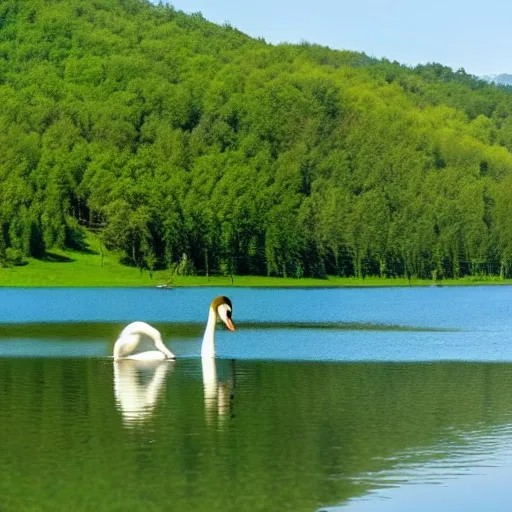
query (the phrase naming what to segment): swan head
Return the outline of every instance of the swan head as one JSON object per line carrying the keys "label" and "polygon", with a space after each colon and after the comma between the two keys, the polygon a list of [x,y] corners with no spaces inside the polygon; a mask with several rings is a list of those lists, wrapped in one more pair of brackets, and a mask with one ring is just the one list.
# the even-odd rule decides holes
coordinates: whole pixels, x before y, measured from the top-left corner
{"label": "swan head", "polygon": [[232,321],[232,315],[233,307],[231,301],[228,297],[224,296],[220,296],[213,299],[211,304],[210,309],[214,311],[218,318],[220,318],[222,321],[230,331],[236,331]]}

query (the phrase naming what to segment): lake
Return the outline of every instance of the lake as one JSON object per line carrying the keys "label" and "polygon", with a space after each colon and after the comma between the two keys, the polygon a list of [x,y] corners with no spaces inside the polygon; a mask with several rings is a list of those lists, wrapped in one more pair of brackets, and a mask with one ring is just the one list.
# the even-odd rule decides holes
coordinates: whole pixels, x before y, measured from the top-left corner
{"label": "lake", "polygon": [[[512,467],[512,286],[474,287],[310,289],[191,288],[187,289],[0,289],[0,511],[139,511],[186,510],[336,512],[510,510]],[[120,329],[133,320],[147,321],[158,327],[178,360],[153,363],[111,360],[112,348]],[[233,299],[236,333],[217,328],[215,366],[202,363],[199,353],[210,300],[221,293]]]}

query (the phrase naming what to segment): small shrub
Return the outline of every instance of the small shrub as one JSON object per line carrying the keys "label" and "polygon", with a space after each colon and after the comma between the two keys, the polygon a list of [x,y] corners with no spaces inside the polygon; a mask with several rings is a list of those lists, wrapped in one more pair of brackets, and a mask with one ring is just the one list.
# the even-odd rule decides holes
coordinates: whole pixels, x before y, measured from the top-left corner
{"label": "small shrub", "polygon": [[22,252],[18,249],[17,249],[10,247],[6,249],[5,253],[6,257],[6,261],[8,265],[21,266],[26,265],[27,263],[24,259],[23,261],[23,256]]}

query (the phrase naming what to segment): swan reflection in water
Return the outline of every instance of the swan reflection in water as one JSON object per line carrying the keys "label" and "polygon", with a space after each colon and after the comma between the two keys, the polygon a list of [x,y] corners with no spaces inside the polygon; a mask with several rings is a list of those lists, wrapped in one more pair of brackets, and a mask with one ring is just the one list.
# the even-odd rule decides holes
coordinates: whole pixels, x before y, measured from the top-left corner
{"label": "swan reflection in water", "polygon": [[[165,387],[166,379],[177,363],[173,360],[134,360],[126,359],[113,362],[114,374],[114,390],[117,407],[122,414],[125,425],[130,426],[141,424],[150,418]],[[217,421],[220,425],[225,419],[234,418],[235,377],[234,361],[224,360],[217,360],[213,358],[201,358],[201,365],[204,395],[205,418],[208,425],[212,425]]]}
{"label": "swan reflection in water", "polygon": [[153,413],[159,397],[165,387],[166,378],[175,365],[173,360],[151,361],[131,360],[124,360],[114,361],[114,391],[117,406],[121,413],[125,424],[130,426],[139,424],[150,418]]}
{"label": "swan reflection in water", "polygon": [[[205,415],[208,424],[212,425],[216,418],[220,421],[229,418],[234,418],[235,378],[235,360],[217,360],[213,358],[201,358],[204,395]],[[220,374],[220,379],[217,374]]]}

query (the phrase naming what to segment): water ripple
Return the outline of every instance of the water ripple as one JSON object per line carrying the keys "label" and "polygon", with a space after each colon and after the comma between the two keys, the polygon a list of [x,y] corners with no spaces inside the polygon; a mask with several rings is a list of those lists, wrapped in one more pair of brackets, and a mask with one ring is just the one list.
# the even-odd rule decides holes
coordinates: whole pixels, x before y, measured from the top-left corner
{"label": "water ripple", "polygon": [[[64,339],[73,338],[92,337],[115,338],[126,324],[106,322],[66,322],[62,323],[44,322],[42,323],[24,323],[14,324],[8,323],[0,324],[0,338],[14,338],[47,337]],[[385,331],[408,332],[460,332],[460,329],[365,322],[246,322],[236,322],[237,328],[241,330],[317,330],[340,331]],[[194,337],[199,336],[204,328],[204,323],[157,323],[153,323],[165,336]]]}

